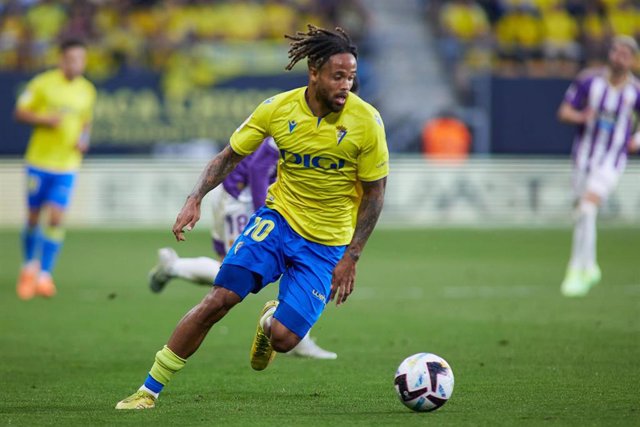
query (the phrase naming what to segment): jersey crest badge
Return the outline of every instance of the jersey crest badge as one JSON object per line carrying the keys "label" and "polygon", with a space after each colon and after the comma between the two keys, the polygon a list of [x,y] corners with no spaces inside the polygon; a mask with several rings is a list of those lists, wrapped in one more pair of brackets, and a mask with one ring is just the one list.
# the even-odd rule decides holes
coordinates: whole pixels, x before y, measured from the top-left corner
{"label": "jersey crest badge", "polygon": [[297,122],[294,120],[289,120],[288,122],[289,132],[292,133],[297,125]]}
{"label": "jersey crest badge", "polygon": [[346,135],[347,134],[347,130],[344,126],[340,125],[339,124],[336,128],[337,134],[336,133],[337,139],[337,145],[341,145],[340,144]]}

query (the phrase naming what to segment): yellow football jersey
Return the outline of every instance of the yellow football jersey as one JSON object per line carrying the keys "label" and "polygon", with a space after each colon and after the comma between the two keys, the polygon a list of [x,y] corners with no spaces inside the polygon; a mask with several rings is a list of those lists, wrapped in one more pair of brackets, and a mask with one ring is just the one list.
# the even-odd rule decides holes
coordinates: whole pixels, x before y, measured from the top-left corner
{"label": "yellow football jersey", "polygon": [[360,181],[376,181],[388,175],[388,151],[383,123],[378,112],[370,105],[353,93],[349,94],[346,103],[341,112],[329,114],[321,119],[313,115],[305,99],[305,87],[276,95],[263,102],[232,136],[230,142],[232,149],[240,155],[247,155],[255,151],[266,136],[273,136],[280,153],[276,182],[269,188],[266,205],[280,213],[294,230],[308,240],[331,246],[350,244],[355,225],[354,214],[361,198]]}
{"label": "yellow football jersey", "polygon": [[81,164],[82,154],[76,147],[85,125],[91,122],[93,109],[96,98],[96,90],[93,84],[83,77],[77,77],[72,81],[68,81],[60,70],[54,69],[40,74],[30,81],[25,90],[18,99],[17,106],[35,113],[59,113],[62,117],[60,124],[54,128],[43,126],[35,126],[33,130],[25,156],[27,163],[33,166],[47,170],[63,172],[77,170]]}

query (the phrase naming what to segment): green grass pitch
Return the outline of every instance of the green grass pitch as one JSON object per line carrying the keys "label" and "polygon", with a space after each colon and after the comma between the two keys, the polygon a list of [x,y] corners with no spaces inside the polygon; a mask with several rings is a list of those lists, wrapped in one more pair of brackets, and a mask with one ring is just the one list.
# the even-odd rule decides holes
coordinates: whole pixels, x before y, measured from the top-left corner
{"label": "green grass pitch", "polygon": [[[340,354],[337,361],[313,361],[279,355],[267,371],[255,372],[249,368],[248,354],[258,312],[264,301],[276,295],[275,286],[247,299],[211,330],[206,342],[168,386],[153,411],[114,411],[115,403],[137,389],[151,365],[155,353],[165,343],[179,318],[202,298],[207,289],[176,280],[160,295],[149,293],[146,280],[148,269],[156,262],[156,248],[170,245],[186,256],[209,255],[209,238],[203,229],[190,234],[186,243],[175,244],[169,231],[70,230],[55,275],[60,293],[52,300],[18,301],[14,287],[19,261],[18,230],[0,230],[0,425],[85,425],[393,426],[640,425],[640,228],[604,228],[599,233],[599,252],[604,281],[584,299],[563,299],[558,292],[569,252],[570,230],[377,230],[359,263],[356,291],[344,307],[329,306],[312,333],[321,345]],[[444,357],[453,367],[456,383],[452,399],[437,412],[420,414],[409,411],[397,400],[392,382],[397,365],[408,355],[429,351]]]}

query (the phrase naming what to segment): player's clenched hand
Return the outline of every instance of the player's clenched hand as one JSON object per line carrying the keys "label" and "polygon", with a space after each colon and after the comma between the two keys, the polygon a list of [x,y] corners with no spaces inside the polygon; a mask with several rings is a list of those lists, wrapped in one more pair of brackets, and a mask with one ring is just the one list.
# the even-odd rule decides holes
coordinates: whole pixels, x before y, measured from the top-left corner
{"label": "player's clenched hand", "polygon": [[345,302],[350,294],[353,292],[356,272],[356,263],[350,256],[345,256],[338,262],[333,271],[332,278],[331,292],[329,300],[332,301],[335,299],[337,307],[338,306]]}
{"label": "player's clenched hand", "polygon": [[185,203],[177,217],[172,230],[178,242],[179,241],[185,241],[184,230],[190,231],[195,225],[200,217],[200,201],[193,197],[188,197]]}
{"label": "player's clenched hand", "polygon": [[628,142],[628,152],[632,154],[640,152],[640,131],[637,132],[633,134]]}
{"label": "player's clenched hand", "polygon": [[82,141],[80,141],[76,144],[76,148],[80,153],[85,154],[88,152],[89,146],[86,142]]}

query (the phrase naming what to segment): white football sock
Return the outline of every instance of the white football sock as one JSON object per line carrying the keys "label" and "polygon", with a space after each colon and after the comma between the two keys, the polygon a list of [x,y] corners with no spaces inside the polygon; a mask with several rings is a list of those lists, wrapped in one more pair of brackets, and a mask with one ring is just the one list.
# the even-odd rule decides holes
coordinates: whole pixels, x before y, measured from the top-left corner
{"label": "white football sock", "polygon": [[301,340],[298,345],[299,345],[304,342],[306,342],[305,343],[310,341],[310,330]]}
{"label": "white football sock", "polygon": [[260,319],[260,323],[264,331],[267,336],[270,336],[271,330],[271,326],[273,318],[276,309],[277,308],[273,307],[267,311]]}
{"label": "white football sock", "polygon": [[589,201],[582,200],[579,204],[576,210],[576,216],[574,228],[572,251],[569,267],[573,269],[583,269],[593,267],[595,264],[596,218],[597,214],[597,205]]}
{"label": "white football sock", "polygon": [[195,283],[202,284],[212,285],[220,268],[221,263],[209,257],[200,257],[196,258],[177,258],[170,268],[170,272],[172,276],[178,277]]}
{"label": "white football sock", "polygon": [[583,201],[581,203],[581,207],[585,219],[584,230],[583,264],[585,269],[590,269],[596,266],[596,233],[597,205],[591,202]]}
{"label": "white football sock", "polygon": [[582,269],[582,252],[584,237],[584,226],[585,220],[576,209],[575,215],[573,235],[572,244],[571,256],[569,264],[569,269]]}
{"label": "white football sock", "polygon": [[143,385],[138,389],[144,391],[149,394],[153,396],[156,399],[158,399],[159,395],[159,393],[151,390],[144,385]]}

